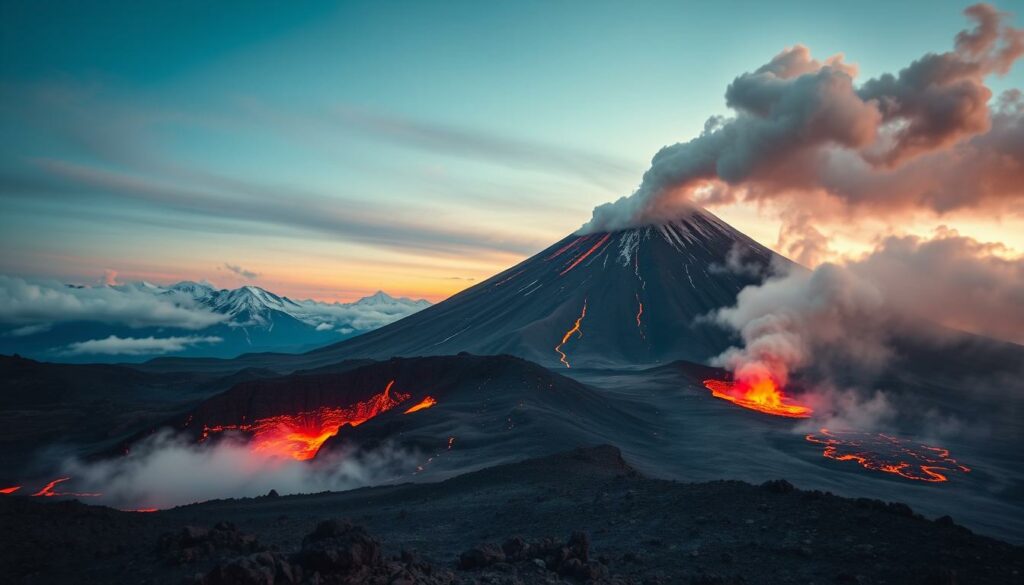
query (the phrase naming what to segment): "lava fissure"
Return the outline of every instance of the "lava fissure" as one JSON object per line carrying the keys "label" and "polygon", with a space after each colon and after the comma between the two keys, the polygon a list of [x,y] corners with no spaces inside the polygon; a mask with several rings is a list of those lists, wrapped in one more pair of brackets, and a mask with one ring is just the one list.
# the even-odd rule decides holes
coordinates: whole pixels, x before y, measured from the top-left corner
{"label": "lava fissure", "polygon": [[595,244],[584,253],[578,257],[566,268],[558,275],[561,276],[566,274],[582,262],[596,251],[609,240],[611,234],[604,234]]}
{"label": "lava fissure", "polygon": [[89,493],[67,492],[57,492],[54,488],[59,484],[67,481],[71,479],[71,477],[63,477],[51,481],[48,483],[36,493],[32,494],[33,497],[56,497],[60,496],[81,497],[98,497],[102,495],[101,493]]}
{"label": "lava fissure", "polygon": [[410,414],[422,410],[427,409],[437,404],[437,400],[430,396],[426,396],[418,403],[412,406],[403,412],[403,414]]}
{"label": "lava fissure", "polygon": [[636,298],[638,306],[638,310],[636,314],[636,325],[640,333],[641,338],[645,340],[645,335],[642,326],[642,316],[644,311],[644,307],[643,303],[640,299],[639,293],[636,293]]}
{"label": "lava fissure", "polygon": [[549,261],[557,257],[563,253],[570,249],[583,240],[584,240],[589,236],[579,236],[564,246],[560,248],[551,255],[545,259]]}
{"label": "lava fissure", "polygon": [[568,368],[572,368],[567,358],[567,354],[562,351],[562,347],[568,342],[572,335],[578,333],[579,337],[583,336],[581,328],[581,324],[586,315],[587,309],[587,300],[585,299],[580,316],[575,321],[574,325],[564,334],[560,343],[555,347],[555,351],[560,355],[560,361]]}
{"label": "lava fissure", "polygon": [[22,487],[20,486],[10,486],[12,487],[8,487],[0,489],[0,494],[5,494],[3,495],[11,494],[17,491]]}
{"label": "lava fissure", "polygon": [[752,383],[745,381],[730,382],[726,381],[709,379],[704,381],[704,385],[711,391],[714,397],[730,401],[742,407],[768,414],[785,417],[796,418],[807,418],[814,412],[808,407],[793,403],[783,392],[771,378],[760,378]]}
{"label": "lava fissure", "polygon": [[818,436],[811,434],[804,436],[808,442],[824,445],[823,457],[839,461],[855,461],[865,469],[893,474],[911,480],[935,483],[948,482],[948,473],[969,473],[971,469],[952,458],[948,449],[916,443],[881,433],[871,433],[856,431],[832,431],[822,427]]}
{"label": "lava fissure", "polygon": [[357,426],[409,399],[412,394],[391,391],[395,381],[391,380],[382,392],[364,401],[345,407],[322,406],[314,410],[290,414],[285,414],[259,419],[251,423],[227,425],[204,426],[200,441],[206,440],[211,434],[234,430],[252,434],[251,443],[253,452],[269,455],[289,457],[299,460],[307,460],[313,458],[323,443],[345,425]]}

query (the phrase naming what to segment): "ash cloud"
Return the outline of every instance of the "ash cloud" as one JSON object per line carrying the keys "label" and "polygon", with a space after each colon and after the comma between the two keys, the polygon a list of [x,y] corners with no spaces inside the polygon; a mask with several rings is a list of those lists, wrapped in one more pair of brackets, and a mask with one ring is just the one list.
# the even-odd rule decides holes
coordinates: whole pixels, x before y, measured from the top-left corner
{"label": "ash cloud", "polygon": [[[877,387],[879,377],[897,356],[900,341],[910,339],[937,347],[965,338],[958,330],[1024,344],[1024,257],[1007,258],[1001,245],[983,243],[941,227],[930,240],[912,236],[885,238],[868,255],[840,264],[825,263],[812,271],[795,268],[740,291],[735,306],[718,310],[710,316],[711,320],[738,333],[743,343],[716,357],[712,362],[733,372],[737,379],[754,380],[769,377],[783,386],[795,380],[811,390],[804,398],[828,424],[844,423],[862,429],[890,422],[898,415],[893,396]],[[954,428],[960,423],[936,413],[922,413],[939,421],[944,428]]]}
{"label": "ash cloud", "polygon": [[895,74],[885,74],[855,86],[856,68],[838,55],[819,62],[804,45],[786,49],[758,69],[738,76],[726,90],[726,103],[736,114],[731,118],[711,117],[698,138],[662,148],[656,155],[634,194],[597,207],[582,232],[614,230],[672,219],[687,203],[714,204],[738,201],[774,201],[792,209],[822,206],[827,201],[844,213],[888,214],[922,210],[937,213],[984,207],[1009,208],[1022,211],[1024,192],[1024,105],[1019,91],[1006,92],[991,111],[992,92],[984,81],[991,75],[1005,75],[1024,52],[1024,31],[1006,24],[1007,15],[984,3],[964,10],[976,26],[957,35],[953,51],[926,54]]}
{"label": "ash cloud", "polygon": [[416,455],[387,446],[368,453],[345,452],[308,462],[284,458],[271,458],[256,454],[243,442],[227,440],[211,445],[198,445],[165,430],[136,445],[126,457],[95,462],[71,459],[62,466],[63,473],[73,478],[75,491],[97,492],[103,495],[89,500],[123,509],[166,508],[214,499],[261,496],[273,489],[282,495],[344,490],[387,481],[414,467]]}

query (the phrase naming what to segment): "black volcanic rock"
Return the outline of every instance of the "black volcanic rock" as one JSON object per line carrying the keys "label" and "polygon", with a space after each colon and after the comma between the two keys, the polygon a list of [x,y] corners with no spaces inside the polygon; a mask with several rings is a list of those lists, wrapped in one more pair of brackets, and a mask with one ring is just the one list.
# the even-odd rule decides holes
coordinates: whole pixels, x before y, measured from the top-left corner
{"label": "black volcanic rock", "polygon": [[[583,384],[525,360],[511,356],[483,356],[465,355],[390,359],[335,373],[301,374],[244,382],[202,403],[183,418],[197,438],[203,428],[239,424],[277,415],[316,411],[320,407],[347,407],[374,397],[390,385],[392,398],[408,397],[399,404],[356,427],[344,426],[320,447],[322,453],[354,444],[370,450],[387,442],[429,455],[454,450],[460,457],[480,452],[480,462],[499,460],[524,453],[544,453],[590,442],[604,429],[617,433],[630,432],[641,435],[642,423],[618,408],[615,402]],[[407,410],[429,396],[437,402],[433,407],[406,414]]]}

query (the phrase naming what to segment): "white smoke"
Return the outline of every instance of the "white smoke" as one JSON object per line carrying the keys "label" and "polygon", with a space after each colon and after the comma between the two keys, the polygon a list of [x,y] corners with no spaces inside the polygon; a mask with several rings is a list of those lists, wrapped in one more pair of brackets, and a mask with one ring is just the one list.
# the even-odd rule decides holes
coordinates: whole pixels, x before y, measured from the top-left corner
{"label": "white smoke", "polygon": [[[897,355],[899,342],[913,337],[914,343],[938,346],[963,338],[956,329],[1021,343],[1024,329],[1024,256],[1006,257],[1001,246],[982,243],[947,229],[939,229],[933,238],[891,237],[881,241],[870,254],[838,264],[826,263],[811,271],[796,269],[771,276],[761,284],[749,286],[739,293],[736,306],[716,310],[709,319],[739,334],[743,345],[729,349],[711,361],[733,372],[737,379],[751,381],[768,377],[784,387],[795,377],[812,392],[801,397],[826,423],[844,420],[857,428],[869,428],[893,421],[894,396],[877,386],[877,380]],[[934,412],[932,418],[946,428],[955,428],[959,423]]]}
{"label": "white smoke", "polygon": [[62,467],[62,473],[72,478],[75,492],[96,492],[103,495],[88,500],[122,509],[167,508],[215,499],[262,496],[275,489],[280,495],[344,490],[385,482],[416,466],[416,454],[386,446],[367,453],[344,452],[329,453],[312,461],[303,461],[254,453],[245,441],[226,439],[213,444],[198,444],[166,430],[141,441],[124,457],[93,462],[70,458]]}
{"label": "white smoke", "polygon": [[[925,54],[895,74],[885,74],[856,85],[857,69],[838,54],[823,61],[813,59],[808,48],[798,45],[784,50],[759,69],[737,76],[725,91],[726,103],[735,113],[734,118],[711,117],[698,137],[660,149],[633,195],[594,208],[592,219],[579,230],[583,233],[616,230],[673,219],[687,202],[708,205],[720,203],[778,201],[789,214],[783,221],[800,220],[799,210],[824,207],[826,201],[841,213],[870,213],[891,219],[894,213],[920,211],[942,213],[960,209],[1018,209],[1024,200],[1024,108],[1019,90],[1006,91],[993,114],[988,106],[993,94],[985,81],[991,75],[1005,75],[1024,52],[1024,30],[1006,25],[1007,15],[984,3],[964,10],[976,26],[957,35],[953,51]],[[792,253],[809,261],[820,254],[821,238],[798,243]],[[813,235],[804,225],[785,230],[792,239],[796,229]]]}

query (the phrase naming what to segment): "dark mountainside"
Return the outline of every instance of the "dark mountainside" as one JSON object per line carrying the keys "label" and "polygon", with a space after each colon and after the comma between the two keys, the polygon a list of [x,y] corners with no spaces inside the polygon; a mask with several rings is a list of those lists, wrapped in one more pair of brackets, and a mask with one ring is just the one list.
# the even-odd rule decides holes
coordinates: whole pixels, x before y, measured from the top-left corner
{"label": "dark mountainside", "polygon": [[[15,583],[40,583],[294,583],[545,584],[550,583],[641,584],[775,584],[806,583],[926,585],[1019,583],[1024,572],[1024,549],[975,535],[946,518],[925,521],[905,505],[799,490],[781,479],[758,487],[742,482],[681,483],[647,478],[633,470],[614,447],[597,447],[496,467],[433,484],[406,484],[313,495],[214,501],[150,514],[127,513],[70,502],[46,504],[23,498],[1,498],[0,572]],[[348,518],[358,526],[324,520]]]}

